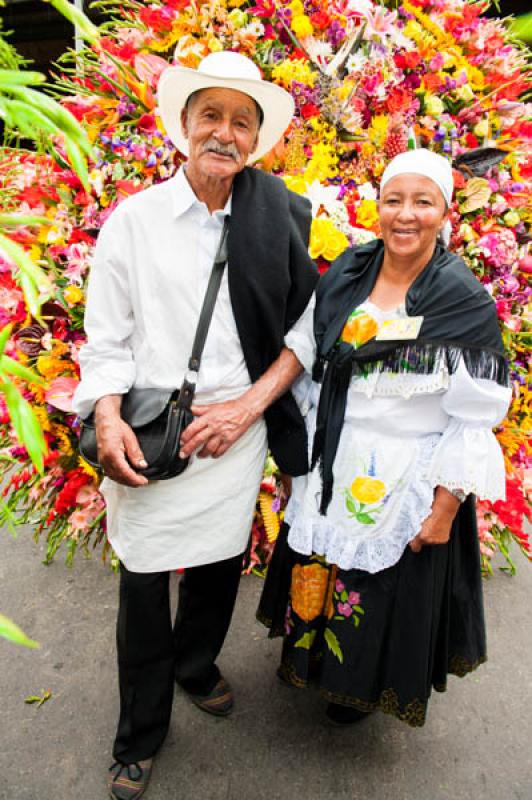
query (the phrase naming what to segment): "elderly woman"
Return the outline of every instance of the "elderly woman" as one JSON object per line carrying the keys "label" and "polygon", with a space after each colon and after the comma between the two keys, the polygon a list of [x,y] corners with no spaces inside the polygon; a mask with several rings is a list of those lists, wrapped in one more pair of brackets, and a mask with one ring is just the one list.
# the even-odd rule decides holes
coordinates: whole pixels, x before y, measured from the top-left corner
{"label": "elderly woman", "polygon": [[415,727],[424,725],[431,688],[444,691],[449,672],[463,677],[486,659],[486,650],[474,495],[493,501],[504,496],[504,462],[492,429],[505,416],[511,393],[494,303],[461,259],[443,247],[453,186],[452,173],[448,160],[425,149],[400,154],[389,165],[382,176],[379,212],[382,239],[344,252],[318,285],[314,330],[316,357],[306,397],[301,383],[298,391],[308,409],[311,472],[296,480],[257,616],[277,635],[285,635],[279,678],[299,688],[315,682],[328,702],[326,714],[336,724],[352,724],[375,710],[387,712]]}

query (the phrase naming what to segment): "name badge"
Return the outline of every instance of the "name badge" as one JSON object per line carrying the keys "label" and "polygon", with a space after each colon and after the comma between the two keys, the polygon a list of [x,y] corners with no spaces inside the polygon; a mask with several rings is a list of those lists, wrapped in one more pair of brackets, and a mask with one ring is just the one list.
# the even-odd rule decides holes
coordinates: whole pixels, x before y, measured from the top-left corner
{"label": "name badge", "polygon": [[386,320],[382,323],[376,336],[376,341],[410,340],[418,337],[424,318],[423,316],[415,316],[396,319]]}

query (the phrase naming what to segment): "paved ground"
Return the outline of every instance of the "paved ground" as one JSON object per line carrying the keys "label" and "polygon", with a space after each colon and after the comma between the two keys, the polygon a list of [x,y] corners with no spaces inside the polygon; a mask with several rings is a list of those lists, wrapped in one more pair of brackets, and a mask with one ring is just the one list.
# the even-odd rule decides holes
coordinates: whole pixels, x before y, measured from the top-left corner
{"label": "paved ground", "polygon": [[[243,579],[235,618],[220,664],[235,688],[238,703],[231,719],[217,720],[203,714],[177,693],[170,735],[155,765],[147,800],[240,800],[470,800],[532,800],[532,626],[530,622],[532,567],[521,561],[516,579],[499,574],[485,586],[491,661],[464,681],[451,677],[448,694],[434,696],[426,726],[418,731],[380,714],[349,730],[330,728],[323,721],[321,700],[315,695],[281,686],[274,676],[280,644],[268,640],[253,616],[261,583],[256,577]],[[41,551],[25,532],[15,541],[0,531],[0,608],[43,644],[39,651],[27,651],[0,640],[0,800],[100,800],[106,797],[104,772],[108,764],[117,710],[114,658],[114,625],[117,579],[96,560],[89,562],[79,558],[71,570],[59,560],[48,568],[40,564]],[[40,708],[24,704],[25,696],[49,689],[54,696]]]}

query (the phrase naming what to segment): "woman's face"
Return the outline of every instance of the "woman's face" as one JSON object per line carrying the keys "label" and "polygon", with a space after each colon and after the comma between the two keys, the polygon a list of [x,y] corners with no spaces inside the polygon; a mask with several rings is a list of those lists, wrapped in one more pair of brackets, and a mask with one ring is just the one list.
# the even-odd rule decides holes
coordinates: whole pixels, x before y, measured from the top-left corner
{"label": "woman's face", "polygon": [[386,251],[393,257],[414,257],[431,256],[435,245],[436,239],[448,215],[444,198],[439,188],[429,177],[413,174],[401,174],[388,181],[381,193],[379,204],[380,227]]}

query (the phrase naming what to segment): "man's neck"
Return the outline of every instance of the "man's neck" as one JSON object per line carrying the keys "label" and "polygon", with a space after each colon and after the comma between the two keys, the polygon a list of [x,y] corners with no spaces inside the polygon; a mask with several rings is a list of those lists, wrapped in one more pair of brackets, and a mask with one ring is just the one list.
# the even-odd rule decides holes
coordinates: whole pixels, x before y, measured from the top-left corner
{"label": "man's neck", "polygon": [[205,203],[210,213],[224,208],[231,194],[234,175],[229,178],[205,177],[198,175],[188,164],[184,168],[185,175],[192,189],[198,200]]}

